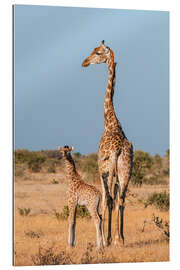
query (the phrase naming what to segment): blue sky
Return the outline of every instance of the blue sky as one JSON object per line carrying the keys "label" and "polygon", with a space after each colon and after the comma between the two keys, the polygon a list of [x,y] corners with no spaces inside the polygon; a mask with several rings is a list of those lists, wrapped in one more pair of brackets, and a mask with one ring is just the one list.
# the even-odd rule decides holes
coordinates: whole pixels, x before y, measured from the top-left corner
{"label": "blue sky", "polygon": [[106,64],[91,66],[87,68],[82,68],[81,63],[102,40],[114,51],[117,64],[116,79],[116,86],[114,98],[114,103],[116,114],[122,125],[126,135],[133,144],[135,149],[139,149],[151,153],[164,155],[169,146],[169,13],[160,11],[148,11],[58,7],[15,5],[14,12],[14,113],[15,135],[15,148],[24,148],[32,150],[51,149],[57,149],[57,145],[73,144],[76,151],[85,154],[97,151],[99,142],[104,129],[103,106],[108,74]]}

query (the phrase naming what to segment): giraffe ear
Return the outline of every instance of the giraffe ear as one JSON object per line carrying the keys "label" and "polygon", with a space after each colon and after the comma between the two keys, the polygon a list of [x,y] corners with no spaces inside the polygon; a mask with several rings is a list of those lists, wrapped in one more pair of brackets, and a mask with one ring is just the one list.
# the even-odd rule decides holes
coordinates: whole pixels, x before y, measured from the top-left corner
{"label": "giraffe ear", "polygon": [[63,148],[60,146],[58,146],[58,150],[63,151]]}
{"label": "giraffe ear", "polygon": [[71,153],[74,149],[74,147],[73,144],[69,150],[70,150]]}

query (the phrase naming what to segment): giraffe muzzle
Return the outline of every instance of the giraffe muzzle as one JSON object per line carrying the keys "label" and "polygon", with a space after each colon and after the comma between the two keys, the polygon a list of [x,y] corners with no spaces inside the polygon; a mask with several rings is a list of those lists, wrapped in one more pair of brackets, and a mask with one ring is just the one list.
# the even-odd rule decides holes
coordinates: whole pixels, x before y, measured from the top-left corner
{"label": "giraffe muzzle", "polygon": [[89,66],[90,63],[89,63],[88,59],[85,59],[82,64],[82,67],[86,67]]}

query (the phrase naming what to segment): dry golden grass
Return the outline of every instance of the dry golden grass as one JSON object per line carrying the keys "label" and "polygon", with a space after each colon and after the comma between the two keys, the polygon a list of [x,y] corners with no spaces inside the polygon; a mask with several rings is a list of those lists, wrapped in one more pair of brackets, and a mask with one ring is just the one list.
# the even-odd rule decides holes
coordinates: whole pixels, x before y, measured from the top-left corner
{"label": "dry golden grass", "polygon": [[[58,220],[55,215],[55,211],[61,212],[64,206],[67,205],[66,198],[67,183],[63,173],[59,173],[55,174],[47,174],[39,173],[26,175],[25,180],[16,177],[15,185],[14,236],[14,263],[16,266],[25,265],[34,265],[38,259],[39,248],[45,253],[50,250],[55,254],[62,254],[62,263],[92,263],[115,262],[146,262],[169,261],[169,243],[161,231],[152,221],[153,213],[169,223],[169,212],[161,211],[152,206],[144,207],[143,200],[147,199],[148,195],[154,192],[168,191],[168,186],[149,186],[145,185],[140,188],[135,188],[130,186],[126,201],[124,234],[125,236],[125,246],[116,248],[112,245],[109,247],[105,248],[103,252],[97,252],[96,247],[96,236],[95,229],[92,219],[77,218],[76,235],[76,246],[70,250],[66,250],[67,236],[67,220]],[[27,216],[20,215],[18,208],[30,208],[31,210]],[[53,184],[53,179],[57,180],[59,184]],[[100,184],[95,185],[101,190]],[[114,230],[114,220],[111,228]]]}

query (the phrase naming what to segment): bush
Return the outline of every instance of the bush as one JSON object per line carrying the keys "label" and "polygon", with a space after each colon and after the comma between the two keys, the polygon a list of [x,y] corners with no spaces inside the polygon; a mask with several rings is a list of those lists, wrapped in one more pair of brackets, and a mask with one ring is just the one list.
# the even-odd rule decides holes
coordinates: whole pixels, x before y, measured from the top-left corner
{"label": "bush", "polygon": [[46,249],[47,250],[40,248],[39,247],[39,251],[37,255],[33,256],[32,257],[32,258],[34,265],[58,265],[73,264],[72,260],[71,259],[67,253],[63,251],[58,254],[56,254],[54,253],[52,248]]}
{"label": "bush", "polygon": [[25,232],[25,235],[31,238],[40,238],[42,234],[43,233],[37,233],[33,231],[27,231],[29,232]]}
{"label": "bush", "polygon": [[45,155],[42,154],[44,153],[34,151],[24,150],[16,150],[14,156],[15,154],[15,164],[25,163],[27,164],[29,169],[30,169],[34,172],[39,172],[41,169],[42,164],[44,163],[46,159]]}
{"label": "bush", "polygon": [[29,214],[31,210],[30,208],[18,208],[19,212],[19,213],[21,216],[25,216],[29,215]]}
{"label": "bush", "polygon": [[35,156],[35,157],[31,159],[28,163],[28,165],[29,169],[30,169],[34,172],[39,172],[41,169],[42,164],[45,160],[45,159],[44,157],[40,157],[36,156],[38,157]]}
{"label": "bush", "polygon": [[153,163],[156,167],[161,168],[162,166],[162,157],[161,159],[160,155],[156,154],[153,158]]}
{"label": "bush", "polygon": [[98,167],[97,158],[97,154],[93,153],[88,155],[83,158],[80,164],[80,169],[84,172],[86,173],[87,177],[86,179],[89,181],[95,181],[97,179],[98,175]]}
{"label": "bush", "polygon": [[144,205],[145,205],[146,208],[149,205],[155,205],[158,209],[163,210],[167,210],[165,211],[169,210],[169,194],[166,193],[166,192],[163,192],[159,193],[154,193],[150,195]]}
{"label": "bush", "polygon": [[46,167],[46,171],[49,173],[56,173],[56,169],[57,161],[53,159],[47,159],[44,164],[44,167]]}
{"label": "bush", "polygon": [[59,182],[54,179],[53,179],[51,183],[54,184],[59,184]]}
{"label": "bush", "polygon": [[151,168],[152,164],[152,158],[148,153],[138,150],[139,151],[135,151],[133,157],[133,167],[131,181],[133,185],[141,186],[143,182],[144,177],[146,174],[147,170]]}
{"label": "bush", "polygon": [[[85,207],[87,206],[82,206],[78,205],[77,208],[76,215],[77,219],[78,217],[85,218],[91,218],[90,214],[87,208]],[[67,205],[65,207],[64,205],[63,211],[61,213],[55,212],[56,218],[59,220],[63,219],[67,219],[69,216],[69,209]]]}
{"label": "bush", "polygon": [[167,179],[165,177],[164,178],[162,174],[158,175],[153,174],[153,175],[147,178],[148,177],[144,177],[143,182],[144,184],[151,185],[160,185],[167,184]]}
{"label": "bush", "polygon": [[61,154],[59,150],[43,150],[40,152],[48,158],[53,159],[57,159],[61,158]]}
{"label": "bush", "polygon": [[22,164],[15,164],[14,171],[15,178],[16,177],[20,177],[24,176],[26,168],[26,165]]}
{"label": "bush", "polygon": [[77,158],[81,158],[81,156],[82,156],[80,152],[76,152],[72,155]]}

